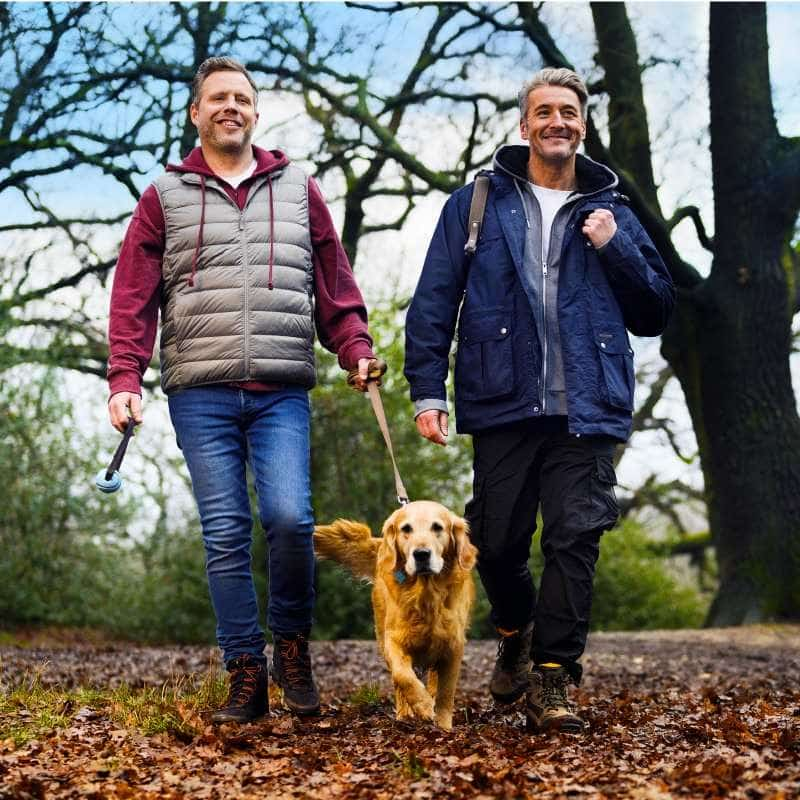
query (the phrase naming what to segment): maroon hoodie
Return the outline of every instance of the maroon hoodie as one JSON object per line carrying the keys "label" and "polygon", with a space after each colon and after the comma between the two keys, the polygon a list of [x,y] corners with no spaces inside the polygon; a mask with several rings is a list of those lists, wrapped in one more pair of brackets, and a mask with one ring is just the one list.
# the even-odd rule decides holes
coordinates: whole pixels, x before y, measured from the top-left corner
{"label": "maroon hoodie", "polygon": [[[110,304],[108,381],[111,395],[124,391],[140,394],[142,377],[150,362],[155,342],[162,287],[161,265],[165,244],[165,221],[156,188],[151,184],[143,193],[136,207],[124,240],[116,267]],[[309,220],[314,274],[315,318],[318,335],[323,346],[338,354],[339,365],[348,370],[357,366],[359,358],[373,358],[372,341],[367,329],[367,312],[348,260],[334,227],[330,213],[315,181],[311,177],[308,182]],[[256,165],[255,173],[235,189],[210,171],[199,147],[193,150],[179,166],[168,165],[167,171],[189,172],[219,179],[230,197],[243,209],[254,177],[269,173],[289,163],[287,157],[279,150],[268,151],[253,146]],[[242,388],[267,390],[279,387],[257,382],[234,384]]]}

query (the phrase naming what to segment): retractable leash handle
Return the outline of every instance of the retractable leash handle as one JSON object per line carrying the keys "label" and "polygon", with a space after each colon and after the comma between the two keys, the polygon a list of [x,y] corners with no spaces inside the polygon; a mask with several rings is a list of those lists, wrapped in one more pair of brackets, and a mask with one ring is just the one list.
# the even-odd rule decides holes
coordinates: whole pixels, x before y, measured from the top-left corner
{"label": "retractable leash handle", "polygon": [[128,422],[121,441],[116,450],[108,467],[100,470],[95,479],[96,488],[105,493],[112,493],[117,491],[122,485],[122,479],[118,471],[120,467],[127,448],[128,443],[134,432],[136,424],[133,418],[129,418]]}

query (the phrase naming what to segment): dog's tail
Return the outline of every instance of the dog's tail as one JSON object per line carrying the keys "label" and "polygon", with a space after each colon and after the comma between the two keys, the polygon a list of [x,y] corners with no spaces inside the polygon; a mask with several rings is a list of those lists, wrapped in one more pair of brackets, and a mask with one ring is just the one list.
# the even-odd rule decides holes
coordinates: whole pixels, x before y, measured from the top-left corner
{"label": "dog's tail", "polygon": [[356,577],[374,581],[375,576],[377,555],[382,539],[372,537],[369,527],[360,523],[339,519],[329,525],[316,526],[314,533],[314,544],[316,556],[332,560],[348,568]]}

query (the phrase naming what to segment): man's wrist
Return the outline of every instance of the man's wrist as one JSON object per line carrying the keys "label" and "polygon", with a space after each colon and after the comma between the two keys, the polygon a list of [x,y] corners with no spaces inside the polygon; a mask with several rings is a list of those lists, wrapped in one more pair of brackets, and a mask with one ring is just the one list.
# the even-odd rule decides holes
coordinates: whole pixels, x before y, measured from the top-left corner
{"label": "man's wrist", "polygon": [[437,399],[423,399],[414,401],[415,408],[414,411],[414,419],[426,411],[435,410],[449,414],[448,406],[446,401]]}
{"label": "man's wrist", "polygon": [[127,392],[141,396],[142,392],[141,384],[138,373],[127,372],[129,373],[120,373],[113,378],[109,383],[109,400],[115,395],[123,392]]}

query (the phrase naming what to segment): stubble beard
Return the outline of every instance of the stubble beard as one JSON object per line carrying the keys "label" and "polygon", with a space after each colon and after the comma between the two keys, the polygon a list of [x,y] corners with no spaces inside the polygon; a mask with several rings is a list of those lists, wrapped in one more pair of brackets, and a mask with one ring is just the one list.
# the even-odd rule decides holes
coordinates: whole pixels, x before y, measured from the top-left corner
{"label": "stubble beard", "polygon": [[245,130],[240,140],[219,136],[216,127],[217,123],[211,121],[205,130],[202,139],[209,144],[216,150],[227,155],[240,155],[247,151],[251,146],[252,134],[252,128]]}

